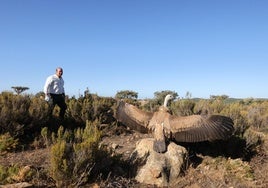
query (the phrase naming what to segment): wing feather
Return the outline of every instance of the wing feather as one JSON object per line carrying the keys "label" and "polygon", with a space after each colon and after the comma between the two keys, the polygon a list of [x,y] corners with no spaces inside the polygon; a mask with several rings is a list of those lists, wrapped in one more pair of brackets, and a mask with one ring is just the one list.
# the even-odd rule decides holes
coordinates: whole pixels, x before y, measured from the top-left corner
{"label": "wing feather", "polygon": [[135,106],[128,103],[126,103],[123,101],[119,101],[119,104],[116,111],[116,118],[117,120],[125,125],[142,133],[146,133],[148,132],[148,128],[147,127],[153,115],[153,113],[147,112],[141,110]]}
{"label": "wing feather", "polygon": [[204,117],[200,115],[193,115],[191,116],[178,117],[176,116],[170,116],[169,122],[170,124],[170,130],[175,140],[179,142],[198,142],[203,141],[210,140],[226,139],[231,136],[234,130],[233,123],[233,122],[229,117],[218,115],[213,115],[208,117]]}

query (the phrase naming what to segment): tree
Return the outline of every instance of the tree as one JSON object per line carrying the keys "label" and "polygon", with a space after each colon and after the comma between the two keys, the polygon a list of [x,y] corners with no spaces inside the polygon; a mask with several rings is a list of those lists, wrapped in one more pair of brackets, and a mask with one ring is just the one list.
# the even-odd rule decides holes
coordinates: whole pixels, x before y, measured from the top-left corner
{"label": "tree", "polygon": [[18,86],[14,86],[10,88],[14,89],[14,91],[18,94],[22,93],[24,91],[30,89],[28,87]]}
{"label": "tree", "polygon": [[132,99],[136,100],[138,97],[138,93],[130,90],[121,90],[120,92],[119,90],[115,96],[115,98],[120,99]]}
{"label": "tree", "polygon": [[229,96],[227,95],[210,95],[210,99],[214,100],[218,100],[216,99],[220,100],[224,100],[229,98]]}
{"label": "tree", "polygon": [[159,91],[154,93],[156,103],[158,104],[162,104],[167,94],[171,94],[175,100],[178,96],[178,95],[175,91],[165,90],[164,91],[160,91],[159,93]]}
{"label": "tree", "polygon": [[144,105],[144,109],[148,111],[156,111],[159,107],[159,106],[163,105],[164,101],[165,98],[167,94],[171,94],[175,100],[178,96],[178,95],[175,91],[165,90],[164,91],[160,91],[154,92],[154,99],[149,100],[149,102],[148,103]]}

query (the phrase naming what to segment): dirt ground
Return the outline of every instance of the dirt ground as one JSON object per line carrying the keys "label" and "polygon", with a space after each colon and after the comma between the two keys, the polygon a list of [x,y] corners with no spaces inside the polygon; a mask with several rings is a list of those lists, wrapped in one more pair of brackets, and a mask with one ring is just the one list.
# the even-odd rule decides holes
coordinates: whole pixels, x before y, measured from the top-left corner
{"label": "dirt ground", "polygon": [[[266,154],[255,155],[249,162],[238,161],[242,164],[250,165],[254,173],[254,178],[246,178],[241,175],[241,177],[233,178],[240,173],[238,169],[230,174],[227,174],[228,168],[226,171],[225,165],[230,161],[232,162],[240,159],[231,160],[233,159],[224,159],[225,163],[220,162],[215,165],[215,161],[220,159],[209,156],[198,155],[200,162],[195,165],[191,164],[178,181],[177,187],[196,188],[200,188],[207,187],[205,188],[220,187],[224,188],[237,187],[256,187],[261,188],[268,187],[268,182],[267,178],[268,172],[268,158]],[[0,156],[0,164],[3,166],[8,166],[16,164],[22,166],[30,166],[37,169],[46,168],[49,164],[49,148],[36,148],[34,149],[13,153],[9,153],[3,156]],[[108,134],[103,137],[102,143],[111,147],[118,153],[122,154],[127,159],[135,148],[136,143],[139,139],[150,137],[148,134],[143,134],[125,129],[126,130],[118,130],[112,134]],[[108,180],[104,183],[97,182],[86,187],[154,187],[156,186],[142,185],[138,184],[126,179],[118,177],[118,180],[111,179],[109,183]],[[39,182],[40,186],[34,186],[37,187],[53,187],[53,182],[48,179],[48,184]],[[112,182],[114,181],[119,181],[116,183]]]}

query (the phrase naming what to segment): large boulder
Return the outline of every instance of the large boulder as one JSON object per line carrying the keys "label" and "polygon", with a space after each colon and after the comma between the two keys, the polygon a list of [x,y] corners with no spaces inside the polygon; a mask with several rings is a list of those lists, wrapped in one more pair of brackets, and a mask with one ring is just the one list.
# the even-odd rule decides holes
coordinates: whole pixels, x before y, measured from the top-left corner
{"label": "large boulder", "polygon": [[146,184],[156,185],[160,187],[167,186],[172,186],[180,175],[181,171],[185,165],[185,161],[188,157],[187,149],[172,142],[168,143],[167,151],[164,153],[158,153],[153,150],[153,146],[154,138],[146,138],[137,142],[136,147],[131,156],[131,162],[139,161],[140,166],[137,167],[137,173],[135,178],[138,182]]}

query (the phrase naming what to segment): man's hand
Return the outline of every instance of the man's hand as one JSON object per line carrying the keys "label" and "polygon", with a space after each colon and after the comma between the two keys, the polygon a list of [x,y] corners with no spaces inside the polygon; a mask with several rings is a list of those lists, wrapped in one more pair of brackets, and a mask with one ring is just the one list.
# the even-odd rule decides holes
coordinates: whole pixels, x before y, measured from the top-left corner
{"label": "man's hand", "polygon": [[50,96],[49,95],[45,95],[45,101],[49,102],[50,100]]}

